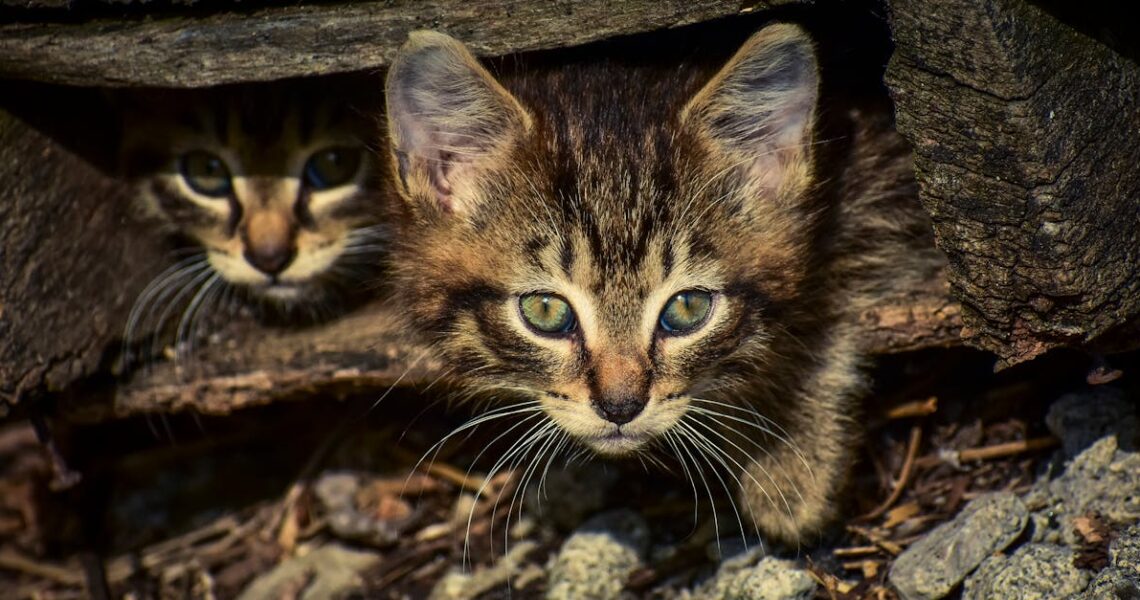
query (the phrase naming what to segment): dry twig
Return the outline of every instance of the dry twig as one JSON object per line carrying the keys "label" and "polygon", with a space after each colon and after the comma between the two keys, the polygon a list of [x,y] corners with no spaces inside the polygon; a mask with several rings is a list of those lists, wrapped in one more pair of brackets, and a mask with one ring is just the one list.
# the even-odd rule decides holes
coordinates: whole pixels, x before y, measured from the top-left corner
{"label": "dry twig", "polygon": [[915,425],[911,429],[906,456],[896,484],[889,497],[873,510],[857,518],[856,521],[869,521],[877,518],[886,512],[901,496],[910,479],[921,442],[921,426]]}

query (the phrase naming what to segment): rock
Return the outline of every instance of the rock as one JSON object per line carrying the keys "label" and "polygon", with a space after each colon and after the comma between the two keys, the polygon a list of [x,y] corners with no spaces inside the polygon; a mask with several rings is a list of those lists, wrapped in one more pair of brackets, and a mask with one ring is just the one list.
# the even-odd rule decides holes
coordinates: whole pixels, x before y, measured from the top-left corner
{"label": "rock", "polygon": [[988,556],[1005,548],[1021,534],[1028,520],[1027,510],[1019,498],[1010,492],[982,496],[969,503],[954,520],[941,525],[911,546],[898,557],[891,568],[889,578],[904,599],[943,598]]}
{"label": "rock", "polygon": [[600,514],[587,521],[566,540],[549,566],[547,598],[551,600],[573,600],[583,598],[602,600],[620,598],[627,576],[641,565],[649,545],[649,526],[640,515],[628,510],[619,510]]}
{"label": "rock", "polygon": [[394,496],[377,497],[377,506],[368,512],[361,511],[357,505],[361,494],[362,486],[358,476],[350,473],[333,472],[322,475],[314,486],[314,493],[324,509],[330,531],[339,538],[379,547],[389,546],[397,541],[402,533],[415,521],[418,516],[404,500]]}
{"label": "rock", "polygon": [[1072,549],[1050,544],[1029,544],[1019,548],[1012,556],[997,555],[987,558],[978,570],[965,581],[963,600],[986,600],[996,598],[1016,600],[1044,600],[1067,597],[1084,591],[1089,582],[1089,574],[1076,568],[1073,563],[1074,555]]}
{"label": "rock", "polygon": [[1140,453],[1120,451],[1115,436],[1108,436],[1096,442],[1070,462],[1060,476],[1050,481],[1039,482],[1027,497],[1025,502],[1037,512],[1053,516],[1051,522],[1057,526],[1052,535],[1037,533],[1034,538],[1052,541],[1057,539],[1074,548],[1079,542],[1072,526],[1075,518],[1090,514],[1098,514],[1107,522],[1124,524],[1135,523],[1140,517]]}
{"label": "rock", "polygon": [[1083,594],[1075,596],[1073,600],[1140,600],[1140,527],[1133,525],[1119,535],[1111,544],[1109,550],[1110,566],[1102,570]]}
{"label": "rock", "polygon": [[1063,451],[1066,457],[1071,459],[1100,439],[1110,435],[1116,435],[1120,449],[1136,450],[1135,438],[1140,429],[1134,405],[1128,401],[1120,390],[1112,387],[1097,387],[1082,392],[1066,394],[1052,404],[1046,417],[1046,423],[1052,433],[1062,440]]}
{"label": "rock", "polygon": [[746,552],[743,556],[725,561],[711,580],[701,585],[692,596],[692,600],[805,600],[811,597],[816,587],[814,579],[805,571],[798,568],[794,562],[767,557],[755,562],[761,552]]}
{"label": "rock", "polygon": [[363,584],[360,574],[379,564],[381,557],[377,554],[349,549],[335,544],[327,544],[281,563],[249,584],[241,594],[238,600],[259,600],[267,598],[277,598],[292,597],[301,600],[323,600],[344,598],[360,590]]}
{"label": "rock", "polygon": [[1108,567],[1100,572],[1090,586],[1082,593],[1071,598],[1071,600],[1140,600],[1140,576],[1134,571],[1113,567]]}
{"label": "rock", "polygon": [[[530,541],[523,541],[512,546],[508,552],[491,567],[477,570],[473,573],[466,573],[456,568],[449,572],[436,583],[429,597],[430,600],[468,600],[479,596],[493,589],[509,583],[512,579],[527,571],[527,567],[535,567],[526,562],[526,557],[537,548],[537,544]],[[520,583],[518,587],[525,587],[525,583]]]}
{"label": "rock", "polygon": [[1135,576],[1140,576],[1140,526],[1132,525],[1122,533],[1110,544],[1109,555],[1112,566],[1131,571]]}

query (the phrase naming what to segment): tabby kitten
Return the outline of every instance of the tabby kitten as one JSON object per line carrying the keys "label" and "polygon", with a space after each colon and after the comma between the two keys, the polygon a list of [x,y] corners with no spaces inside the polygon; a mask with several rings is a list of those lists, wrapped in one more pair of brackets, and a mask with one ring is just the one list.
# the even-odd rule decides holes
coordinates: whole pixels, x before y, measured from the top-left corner
{"label": "tabby kitten", "polygon": [[385,234],[378,201],[378,174],[375,155],[366,145],[376,129],[374,115],[379,101],[368,82],[297,81],[185,91],[128,92],[123,98],[124,130],[121,154],[126,175],[135,183],[143,210],[198,250],[160,277],[139,297],[131,327],[139,327],[147,315],[171,314],[162,304],[187,304],[179,330],[184,330],[208,298],[219,299],[237,291],[274,315],[290,319],[327,316],[372,277]]}
{"label": "tabby kitten", "polygon": [[[622,456],[654,451],[672,453],[696,484],[710,491],[724,472],[739,484],[740,513],[770,538],[798,544],[833,520],[860,434],[856,400],[865,389],[856,315],[883,290],[913,276],[911,246],[930,243],[928,226],[917,204],[907,151],[886,122],[864,122],[834,143],[818,134],[820,76],[813,42],[801,27],[778,23],[755,33],[717,73],[698,67],[595,60],[493,76],[456,40],[435,32],[413,32],[388,72],[387,111],[401,224],[392,251],[398,292],[418,327],[432,337],[472,389],[512,391],[526,399],[495,414],[519,419],[526,446],[549,452],[575,442],[604,455]],[[855,113],[836,115],[854,125],[866,120]]]}

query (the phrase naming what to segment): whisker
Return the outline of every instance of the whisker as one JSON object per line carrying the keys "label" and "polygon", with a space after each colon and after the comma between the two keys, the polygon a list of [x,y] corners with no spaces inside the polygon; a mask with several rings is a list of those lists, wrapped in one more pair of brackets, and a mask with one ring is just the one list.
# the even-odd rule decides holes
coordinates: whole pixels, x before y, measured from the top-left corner
{"label": "whisker", "polygon": [[720,529],[718,517],[713,494],[706,478],[704,475],[704,470],[697,461],[695,457],[684,442],[691,436],[691,432],[686,429],[674,429],[678,431],[677,440],[680,442],[678,446],[689,458],[692,464],[693,469],[697,474],[705,490],[710,503],[714,529],[716,537],[718,552],[723,552],[720,539]]}
{"label": "whisker", "polygon": [[693,438],[698,447],[704,448],[705,452],[699,454],[709,466],[712,473],[721,485],[726,494],[733,512],[736,518],[741,536],[747,549],[747,536],[745,532],[743,520],[739,511],[732,491],[720,474],[719,470],[713,464],[713,460],[717,461],[725,472],[731,473],[731,469],[723,458],[721,449],[705,436],[691,427],[682,420],[676,426],[686,429]]}
{"label": "whisker", "polygon": [[[787,446],[797,457],[814,481],[815,476],[810,463],[797,444],[792,441],[787,431],[774,421],[760,414],[755,408],[750,406],[746,408],[726,403],[694,397],[692,400],[731,409],[742,411],[752,415],[763,422],[760,423],[725,414],[721,412],[708,411],[709,414],[714,414],[719,418],[726,419],[756,428],[765,434],[771,436],[781,443]],[[697,411],[707,411],[699,407],[691,407]],[[768,423],[775,428],[767,427]]]}

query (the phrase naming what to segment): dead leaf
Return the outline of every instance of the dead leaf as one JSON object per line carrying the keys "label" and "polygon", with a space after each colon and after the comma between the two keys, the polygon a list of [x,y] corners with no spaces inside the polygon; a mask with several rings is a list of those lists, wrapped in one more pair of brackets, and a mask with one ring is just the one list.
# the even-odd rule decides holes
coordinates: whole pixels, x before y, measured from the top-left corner
{"label": "dead leaf", "polygon": [[895,507],[887,512],[886,519],[882,526],[885,528],[893,528],[917,515],[921,512],[921,508],[918,503],[912,501]]}

